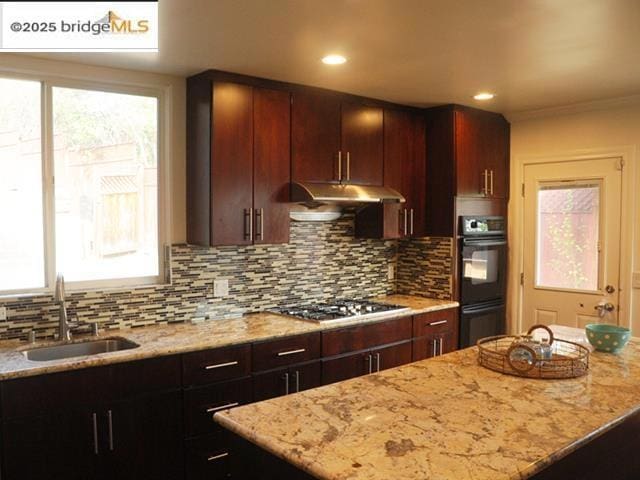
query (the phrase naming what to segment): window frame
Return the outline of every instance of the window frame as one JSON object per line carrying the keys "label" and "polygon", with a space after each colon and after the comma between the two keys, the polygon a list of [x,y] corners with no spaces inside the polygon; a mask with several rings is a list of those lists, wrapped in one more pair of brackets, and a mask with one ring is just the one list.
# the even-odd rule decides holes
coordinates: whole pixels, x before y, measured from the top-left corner
{"label": "window frame", "polygon": [[171,145],[169,133],[171,118],[171,86],[162,86],[100,81],[81,78],[71,78],[43,75],[17,73],[0,69],[0,78],[40,82],[42,188],[43,210],[44,259],[43,272],[44,287],[0,290],[0,298],[17,296],[51,294],[54,288],[57,272],[55,246],[55,196],[52,89],[56,87],[150,97],[157,100],[157,169],[158,173],[157,230],[158,275],[64,282],[68,291],[111,290],[129,290],[136,287],[145,288],[170,284],[170,230],[171,226],[170,169],[169,154]]}

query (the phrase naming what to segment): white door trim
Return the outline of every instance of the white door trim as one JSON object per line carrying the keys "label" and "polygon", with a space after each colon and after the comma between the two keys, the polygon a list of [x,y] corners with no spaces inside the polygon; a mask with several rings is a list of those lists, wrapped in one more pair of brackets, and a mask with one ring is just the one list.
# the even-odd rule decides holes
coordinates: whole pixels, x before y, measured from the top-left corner
{"label": "white door trim", "polygon": [[[523,290],[520,280],[524,267],[524,200],[521,192],[524,179],[524,166],[532,164],[552,163],[620,157],[624,164],[622,176],[620,267],[620,303],[619,322],[621,326],[632,327],[631,309],[632,293],[631,295],[634,251],[634,226],[639,223],[637,217],[640,212],[636,207],[638,196],[635,186],[640,187],[640,170],[636,164],[636,147],[632,145],[618,147],[586,149],[556,153],[529,155],[518,155],[511,158],[511,193],[508,212],[509,224],[508,228],[509,250],[509,266],[507,294],[507,317],[508,333],[522,332],[522,318]],[[635,331],[635,336],[640,333]]]}

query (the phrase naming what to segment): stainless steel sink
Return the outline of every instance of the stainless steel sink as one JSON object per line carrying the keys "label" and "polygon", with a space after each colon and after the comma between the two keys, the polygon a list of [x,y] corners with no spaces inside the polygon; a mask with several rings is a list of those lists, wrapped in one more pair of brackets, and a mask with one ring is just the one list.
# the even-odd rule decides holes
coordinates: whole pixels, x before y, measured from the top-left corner
{"label": "stainless steel sink", "polygon": [[73,343],[68,343],[30,349],[22,352],[28,360],[35,361],[48,361],[75,357],[93,355],[102,353],[113,352],[131,349],[139,347],[135,342],[122,338],[110,338]]}

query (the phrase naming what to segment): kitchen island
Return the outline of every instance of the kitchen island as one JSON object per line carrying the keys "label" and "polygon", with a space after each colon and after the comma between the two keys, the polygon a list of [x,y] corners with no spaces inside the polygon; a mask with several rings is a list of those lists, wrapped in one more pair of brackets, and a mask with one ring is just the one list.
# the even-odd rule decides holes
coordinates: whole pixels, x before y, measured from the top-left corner
{"label": "kitchen island", "polygon": [[[282,459],[302,473],[300,477],[333,480],[419,479],[472,480],[579,478],[638,478],[640,438],[640,340],[633,339],[619,355],[592,353],[589,374],[581,378],[564,380],[538,380],[507,376],[485,369],[477,364],[475,347],[359,378],[218,413],[214,417],[221,425],[275,459]],[[259,474],[254,478],[276,478],[263,475]]]}

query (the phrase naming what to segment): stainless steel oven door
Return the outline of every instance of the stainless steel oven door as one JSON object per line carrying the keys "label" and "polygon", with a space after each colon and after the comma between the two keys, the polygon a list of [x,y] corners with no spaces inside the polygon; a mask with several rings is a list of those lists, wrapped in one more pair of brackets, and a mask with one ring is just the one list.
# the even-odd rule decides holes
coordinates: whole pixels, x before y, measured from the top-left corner
{"label": "stainless steel oven door", "polygon": [[505,293],[507,244],[504,238],[464,238],[462,247],[461,270],[460,276],[461,280],[460,290],[461,294],[461,304],[466,305],[496,299],[503,298]]}
{"label": "stainless steel oven door", "polygon": [[461,311],[459,340],[460,348],[464,348],[474,346],[479,339],[491,336],[505,334],[505,305],[503,301],[495,301],[493,302],[486,302],[479,304],[462,307]]}

